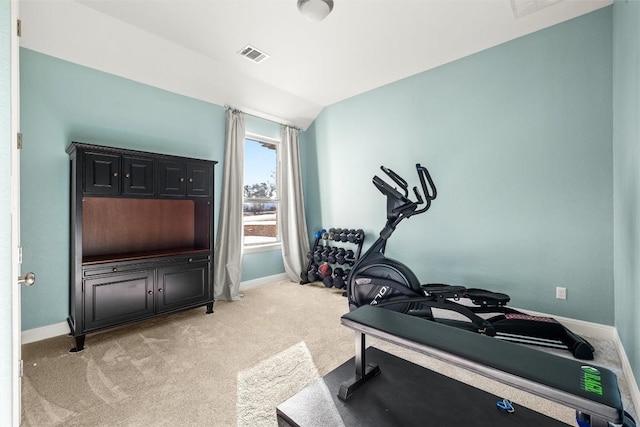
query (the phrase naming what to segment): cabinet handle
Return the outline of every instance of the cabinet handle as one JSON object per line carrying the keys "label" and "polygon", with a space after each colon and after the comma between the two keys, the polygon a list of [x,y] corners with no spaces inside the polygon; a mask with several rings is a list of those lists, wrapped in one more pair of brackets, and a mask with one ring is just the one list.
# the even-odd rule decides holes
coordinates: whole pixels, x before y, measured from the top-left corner
{"label": "cabinet handle", "polygon": [[157,290],[161,293],[164,291],[162,290],[164,289],[160,288]]}
{"label": "cabinet handle", "polygon": [[180,182],[184,182],[184,178],[180,178]]}
{"label": "cabinet handle", "polygon": [[130,174],[128,172],[125,176],[126,178],[130,178]]}
{"label": "cabinet handle", "polygon": [[115,267],[113,267],[112,270],[113,272],[117,272],[117,268]]}
{"label": "cabinet handle", "polygon": [[193,182],[193,178],[189,178],[189,182],[192,183]]}
{"label": "cabinet handle", "polygon": [[149,295],[152,295],[153,293],[152,289],[151,291],[150,289],[148,292]]}
{"label": "cabinet handle", "polygon": [[119,176],[118,175],[118,172],[114,172],[113,175],[115,177]]}

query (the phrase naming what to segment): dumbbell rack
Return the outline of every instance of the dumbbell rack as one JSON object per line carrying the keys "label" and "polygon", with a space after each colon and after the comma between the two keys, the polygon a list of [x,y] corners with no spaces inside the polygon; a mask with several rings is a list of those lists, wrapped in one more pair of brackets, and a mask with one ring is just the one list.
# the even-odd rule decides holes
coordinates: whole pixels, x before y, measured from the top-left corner
{"label": "dumbbell rack", "polygon": [[315,233],[315,242],[311,251],[307,254],[308,262],[306,270],[301,273],[301,285],[313,282],[320,281],[328,288],[346,289],[346,280],[348,273],[348,267],[353,266],[360,256],[365,236],[364,231],[360,229],[350,229],[330,228],[328,232],[324,229]]}

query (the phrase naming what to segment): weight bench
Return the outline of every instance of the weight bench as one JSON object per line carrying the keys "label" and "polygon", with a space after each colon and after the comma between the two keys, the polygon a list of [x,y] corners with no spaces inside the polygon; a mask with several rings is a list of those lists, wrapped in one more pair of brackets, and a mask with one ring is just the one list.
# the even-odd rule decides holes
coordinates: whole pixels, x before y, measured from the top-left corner
{"label": "weight bench", "polygon": [[616,375],[608,369],[585,364],[548,353],[455,328],[382,308],[366,305],[342,316],[341,323],[355,331],[355,376],[340,385],[338,396],[344,402],[369,380],[380,373],[380,367],[365,361],[366,339],[367,335],[428,355],[503,383],[576,409],[578,415],[590,421],[590,427],[620,426],[629,421],[624,412]]}

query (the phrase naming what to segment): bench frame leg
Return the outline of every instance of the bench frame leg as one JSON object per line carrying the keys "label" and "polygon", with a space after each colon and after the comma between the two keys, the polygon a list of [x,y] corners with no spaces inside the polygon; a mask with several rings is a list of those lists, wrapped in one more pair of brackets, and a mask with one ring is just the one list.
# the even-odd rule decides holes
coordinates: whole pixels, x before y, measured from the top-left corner
{"label": "bench frame leg", "polygon": [[356,332],[354,341],[355,347],[355,376],[349,380],[342,383],[337,396],[342,400],[347,400],[366,382],[370,379],[380,374],[380,369],[378,365],[374,364],[367,364],[365,355],[366,345],[366,336],[364,333]]}
{"label": "bench frame leg", "polygon": [[597,418],[593,416],[589,416],[590,422],[590,427],[609,427],[612,425],[608,422],[600,418]]}

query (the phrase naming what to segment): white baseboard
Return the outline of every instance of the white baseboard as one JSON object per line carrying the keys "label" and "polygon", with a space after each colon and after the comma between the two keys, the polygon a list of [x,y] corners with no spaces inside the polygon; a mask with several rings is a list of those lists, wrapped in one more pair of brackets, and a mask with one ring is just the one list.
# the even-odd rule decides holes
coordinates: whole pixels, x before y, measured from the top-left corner
{"label": "white baseboard", "polygon": [[629,361],[619,336],[617,330],[614,330],[615,337],[614,338],[614,342],[621,362],[623,374],[627,381],[633,405],[636,410],[637,414],[640,414],[640,390]]}
{"label": "white baseboard", "polygon": [[67,335],[70,334],[70,329],[67,321],[59,323],[22,331],[21,336],[22,344],[26,344],[38,341],[63,335]]}
{"label": "white baseboard", "polygon": [[[67,321],[22,331],[21,336],[22,344],[26,344],[39,341],[50,338],[70,334],[70,330]],[[285,272],[280,274],[255,279],[249,281],[241,282],[240,289],[244,290],[264,285],[278,281],[287,280],[289,279]]]}
{"label": "white baseboard", "polygon": [[288,275],[285,273],[263,277],[247,281],[240,282],[240,291],[249,289],[280,281],[286,280],[290,280]]}
{"label": "white baseboard", "polygon": [[614,340],[617,334],[614,326],[611,326],[569,318],[537,312],[525,309],[515,308],[517,310],[534,316],[547,317],[552,317],[573,332],[579,335],[599,339]]}

